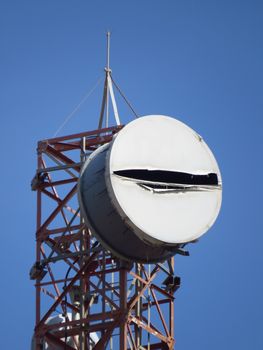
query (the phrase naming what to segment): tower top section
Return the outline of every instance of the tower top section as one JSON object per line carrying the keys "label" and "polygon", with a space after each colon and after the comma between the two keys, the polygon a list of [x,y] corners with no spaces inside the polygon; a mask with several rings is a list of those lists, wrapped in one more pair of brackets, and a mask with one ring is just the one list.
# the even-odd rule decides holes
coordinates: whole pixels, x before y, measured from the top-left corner
{"label": "tower top section", "polygon": [[110,62],[110,37],[111,35],[109,31],[106,33],[107,39],[107,55],[105,71],[105,78],[104,85],[103,96],[100,115],[98,129],[102,129],[104,121],[105,118],[105,127],[107,128],[109,125],[109,103],[111,99],[111,101],[114,117],[116,125],[120,125],[121,124],[117,106],[113,88],[113,83],[111,75]]}

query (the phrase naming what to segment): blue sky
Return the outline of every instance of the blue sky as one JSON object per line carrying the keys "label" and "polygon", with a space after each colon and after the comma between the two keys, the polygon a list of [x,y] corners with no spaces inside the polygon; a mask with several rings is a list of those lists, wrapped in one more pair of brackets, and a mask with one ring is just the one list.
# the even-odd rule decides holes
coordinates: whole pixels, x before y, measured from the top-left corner
{"label": "blue sky", "polygon": [[[35,172],[36,160],[36,142],[41,139],[52,137],[67,116],[104,73],[105,59],[105,32],[109,29],[112,33],[111,65],[114,78],[132,103],[138,114],[164,114],[177,117],[201,134],[214,152],[221,169],[224,188],[222,210],[214,228],[196,244],[190,247],[190,257],[176,257],[176,273],[182,277],[182,287],[177,293],[175,312],[175,333],[178,349],[189,350],[220,349],[259,350],[263,349],[263,293],[262,270],[263,263],[262,244],[262,190],[260,175],[262,171],[262,113],[263,49],[262,45],[263,23],[263,3],[259,1],[193,0],[74,1],[66,0],[26,1],[2,0],[0,4],[0,75],[1,79],[0,112],[2,134],[0,139],[2,192],[1,199],[1,319],[2,349],[28,349],[34,323],[34,286],[27,276],[34,259],[35,193],[30,191],[30,182]],[[66,134],[97,128],[102,88],[101,84],[59,134]],[[132,115],[122,102],[118,100],[122,123],[132,120]]]}

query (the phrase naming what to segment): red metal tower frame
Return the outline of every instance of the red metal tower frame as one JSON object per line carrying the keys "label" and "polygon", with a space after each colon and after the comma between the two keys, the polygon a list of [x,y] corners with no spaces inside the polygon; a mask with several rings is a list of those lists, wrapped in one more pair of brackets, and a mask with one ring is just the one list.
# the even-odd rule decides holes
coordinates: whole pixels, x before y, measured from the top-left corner
{"label": "red metal tower frame", "polygon": [[[77,183],[82,164],[87,156],[99,146],[110,141],[123,126],[116,126],[77,134],[40,141],[37,150],[37,170],[32,182],[32,189],[37,192],[36,262],[30,272],[31,279],[35,279],[36,295],[36,319],[33,349],[47,349],[76,349],[84,350],[115,349],[126,350],[153,349],[174,349],[174,293],[179,287],[180,279],[174,276],[173,259],[163,263],[147,265],[143,264],[130,264],[115,257],[98,243],[83,222],[77,201]],[[100,339],[95,343],[91,342],[94,331]],[[55,315],[65,315],[56,322]]]}

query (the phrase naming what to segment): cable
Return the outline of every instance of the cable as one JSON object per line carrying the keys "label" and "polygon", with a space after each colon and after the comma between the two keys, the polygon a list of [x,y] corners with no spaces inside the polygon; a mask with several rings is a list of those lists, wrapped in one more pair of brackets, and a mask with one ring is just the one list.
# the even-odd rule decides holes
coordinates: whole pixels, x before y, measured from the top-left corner
{"label": "cable", "polygon": [[78,104],[73,110],[70,114],[68,114],[64,121],[57,130],[54,134],[53,137],[57,136],[57,135],[62,129],[66,124],[73,116],[78,110],[81,106],[88,98],[94,91],[98,86],[102,80],[104,78],[102,77],[101,77],[92,88],[82,99]]}
{"label": "cable", "polygon": [[136,118],[139,118],[139,116],[134,109],[131,104],[126,97],[119,87],[115,82],[111,74],[111,79],[114,85],[117,89],[120,94],[123,98],[129,107],[132,111]]}

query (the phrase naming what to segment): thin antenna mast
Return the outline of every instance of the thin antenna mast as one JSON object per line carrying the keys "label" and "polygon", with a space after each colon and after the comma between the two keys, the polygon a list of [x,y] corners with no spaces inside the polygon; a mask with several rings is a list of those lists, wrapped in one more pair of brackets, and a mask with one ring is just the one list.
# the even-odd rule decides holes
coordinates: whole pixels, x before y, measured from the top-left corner
{"label": "thin antenna mast", "polygon": [[110,32],[108,31],[106,35],[107,35],[107,69],[109,72],[110,68]]}
{"label": "thin antenna mast", "polygon": [[106,128],[108,128],[109,124],[109,86],[108,81],[110,74],[110,32],[108,31],[106,35],[107,37],[107,65],[105,69],[106,73],[107,85],[106,105]]}
{"label": "thin antenna mast", "polygon": [[98,129],[101,129],[103,125],[104,116],[105,112],[105,106],[106,108],[106,129],[109,125],[109,97],[110,97],[112,104],[116,125],[121,125],[116,102],[113,89],[112,82],[110,64],[110,34],[109,30],[106,34],[107,38],[107,57],[105,71],[105,78],[103,96],[101,109],[99,122]]}

